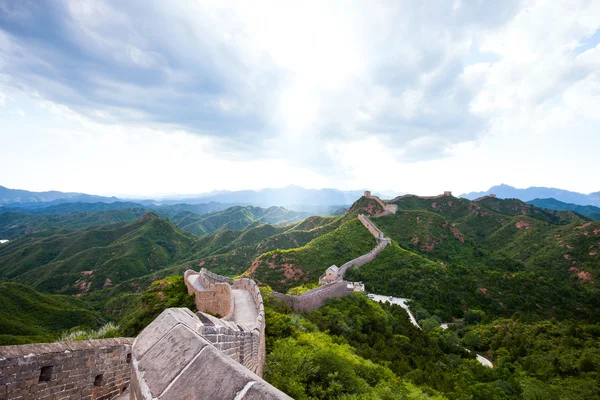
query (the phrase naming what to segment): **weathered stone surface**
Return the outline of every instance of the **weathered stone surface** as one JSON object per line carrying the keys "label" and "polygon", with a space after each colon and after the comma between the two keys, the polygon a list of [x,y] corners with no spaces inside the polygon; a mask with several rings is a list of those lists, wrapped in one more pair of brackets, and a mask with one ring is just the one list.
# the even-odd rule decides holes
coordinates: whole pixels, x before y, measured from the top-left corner
{"label": "weathered stone surface", "polygon": [[[181,309],[167,309],[140,334],[134,343],[132,380],[131,391],[135,399],[233,399],[240,395],[240,399],[255,397],[262,393],[266,399],[290,399],[287,395],[274,388],[241,364],[235,361],[235,357],[245,353],[249,354],[248,364],[258,370],[260,340],[258,327],[255,334],[240,331],[235,325],[228,322],[203,315],[203,319],[215,324],[205,327],[198,317],[191,313],[183,313]],[[215,347],[201,334],[206,328],[210,328],[216,337]],[[136,346],[143,346],[146,351],[138,351]],[[246,360],[238,360],[246,365]],[[254,391],[249,391],[256,384]],[[189,327],[198,326],[196,330]]]}
{"label": "weathered stone surface", "polygon": [[[40,399],[44,400],[59,399],[111,399],[128,387],[131,374],[131,366],[126,355],[131,354],[131,340],[126,338],[119,339],[97,340],[78,342],[47,343],[0,347],[0,399]],[[99,387],[94,385],[96,377],[101,376]]]}
{"label": "weathered stone surface", "polygon": [[191,331],[186,325],[178,324],[164,336],[158,340],[139,362],[138,369],[152,393],[158,394],[162,393],[169,384],[182,370],[187,365],[191,362],[208,342],[200,339],[200,335],[196,332]]}
{"label": "weathered stone surface", "polygon": [[[161,313],[157,319],[160,323],[150,325],[140,333],[140,335],[136,338],[137,346],[134,347],[134,354],[135,358],[139,359],[162,337],[168,333],[168,331],[179,323],[186,325],[193,331],[199,331],[202,327],[201,321],[188,318],[190,315],[194,315],[189,309],[181,308],[173,308],[171,313]],[[163,317],[167,321],[160,321]]]}

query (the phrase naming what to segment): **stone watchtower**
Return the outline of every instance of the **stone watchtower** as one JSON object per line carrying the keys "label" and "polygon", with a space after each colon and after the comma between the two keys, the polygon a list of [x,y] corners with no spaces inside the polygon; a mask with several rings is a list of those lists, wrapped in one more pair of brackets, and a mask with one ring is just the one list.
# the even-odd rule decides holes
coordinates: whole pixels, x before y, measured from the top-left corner
{"label": "stone watchtower", "polygon": [[364,196],[367,197],[371,197],[371,191],[366,190],[365,192],[364,190]]}

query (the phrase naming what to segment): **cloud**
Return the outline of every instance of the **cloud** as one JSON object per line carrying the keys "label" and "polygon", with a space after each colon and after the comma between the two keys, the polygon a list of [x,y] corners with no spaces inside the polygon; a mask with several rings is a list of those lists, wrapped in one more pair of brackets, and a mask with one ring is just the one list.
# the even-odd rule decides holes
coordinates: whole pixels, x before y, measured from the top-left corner
{"label": "cloud", "polygon": [[382,2],[376,5],[344,1],[279,2],[275,1],[231,2],[182,0],[172,3],[155,0],[56,0],[0,0],[0,92],[28,93],[56,107],[65,107],[72,114],[100,125],[144,132],[143,128],[197,136],[214,157],[235,162],[279,162],[283,160],[294,168],[306,169],[333,181],[364,188],[367,177],[351,166],[353,160],[371,165],[385,161],[386,168],[404,170],[413,165],[453,164],[458,156],[475,162],[492,157],[486,153],[508,148],[518,141],[535,143],[534,137],[568,135],[568,123],[576,120],[587,135],[592,135],[598,94],[600,3],[591,1],[518,1],[484,2],[478,0]]}
{"label": "cloud", "polygon": [[[437,138],[439,145],[473,139],[484,125],[467,107],[473,95],[463,84],[461,59],[477,46],[470,38],[471,32],[503,23],[516,8],[512,1],[484,8],[478,3],[442,3],[424,8],[418,2],[365,8],[358,4],[311,2],[293,5],[274,2],[232,3],[180,1],[175,5],[157,1],[107,2],[91,0],[38,1],[0,2],[3,15],[1,22],[3,74],[10,76],[12,85],[66,105],[90,117],[115,122],[171,125],[198,134],[254,146],[257,157],[288,153],[289,143],[297,145],[294,137],[303,136],[306,150],[328,141],[371,134],[387,138],[388,145],[401,148],[423,134]],[[370,117],[356,122],[348,117],[361,113]]]}

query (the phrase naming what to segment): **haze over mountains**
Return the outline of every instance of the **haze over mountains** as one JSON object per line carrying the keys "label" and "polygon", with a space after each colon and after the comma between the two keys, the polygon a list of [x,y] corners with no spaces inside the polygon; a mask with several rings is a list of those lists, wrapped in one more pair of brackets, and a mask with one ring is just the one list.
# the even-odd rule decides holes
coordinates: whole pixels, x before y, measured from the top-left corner
{"label": "haze over mountains", "polygon": [[524,189],[519,189],[505,184],[501,184],[490,188],[489,190],[481,192],[470,192],[459,196],[472,200],[490,194],[495,194],[500,198],[516,198],[526,202],[531,200],[552,198],[567,203],[571,203],[579,205],[600,205],[600,191],[587,194],[579,193],[561,189],[542,187],[531,187]]}
{"label": "haze over mountains", "polygon": [[[79,202],[99,202],[110,203],[122,200],[129,200],[143,205],[156,204],[174,204],[183,203],[188,204],[223,203],[234,205],[287,206],[293,205],[302,206],[337,206],[350,205],[357,198],[361,196],[364,190],[343,191],[335,189],[307,189],[297,186],[292,185],[282,188],[269,188],[256,191],[252,190],[232,191],[217,191],[195,195],[174,195],[157,199],[120,199],[116,197],[110,197],[98,196],[81,193],[66,193],[57,191],[39,192],[33,192],[25,190],[11,189],[0,186],[0,206],[4,206],[17,204],[22,207],[30,208],[45,207],[49,204],[44,203],[57,204]],[[399,193],[383,193],[382,197],[393,197]]]}
{"label": "haze over mountains", "polygon": [[[283,188],[269,188],[258,190],[224,191],[216,191],[194,195],[173,195],[155,199],[132,199],[92,195],[83,193],[54,191],[38,192],[16,189],[10,189],[0,185],[0,206],[20,207],[28,209],[33,209],[68,203],[102,203],[129,202],[130,206],[137,206],[185,204],[195,205],[199,204],[220,203],[232,205],[284,206],[298,211],[321,212],[326,208],[347,206],[362,195],[363,190],[313,189],[306,189],[292,184]],[[554,188],[542,187],[517,188],[504,184],[491,187],[486,191],[465,193],[458,196],[472,200],[490,194],[495,194],[500,198],[515,198],[526,202],[538,199],[554,199],[561,202],[584,206],[591,205],[600,207],[600,191],[587,194]],[[372,193],[383,198],[392,198],[405,192],[379,192],[375,191]],[[225,209],[214,204],[213,209]],[[99,208],[106,209],[99,204]]]}

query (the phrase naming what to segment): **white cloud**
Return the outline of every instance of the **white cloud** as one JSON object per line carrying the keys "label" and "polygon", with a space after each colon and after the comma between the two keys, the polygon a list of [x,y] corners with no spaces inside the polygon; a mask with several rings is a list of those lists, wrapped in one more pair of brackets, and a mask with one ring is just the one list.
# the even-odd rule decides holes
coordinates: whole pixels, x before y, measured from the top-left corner
{"label": "white cloud", "polygon": [[[416,1],[371,5],[343,2],[199,2],[184,0],[172,5],[157,1],[135,2],[76,0],[51,4],[48,17],[67,33],[40,24],[37,32],[49,31],[34,42],[0,22],[0,76],[4,76],[1,93],[36,93],[56,118],[43,125],[54,132],[80,132],[103,149],[127,148],[113,157],[130,157],[125,166],[145,165],[159,177],[182,175],[183,179],[160,180],[162,191],[186,191],[191,171],[208,168],[214,177],[199,180],[197,190],[275,185],[270,181],[318,186],[391,188],[396,190],[431,193],[443,190],[468,191],[503,182],[521,185],[553,185],[583,191],[598,190],[593,150],[599,146],[598,127],[600,45],[586,43],[600,28],[600,1],[541,1],[502,2],[456,1],[433,4]],[[79,169],[91,173],[102,159],[77,155],[93,151],[82,138],[64,157],[91,166]],[[0,1],[8,17],[25,25],[37,21],[26,0],[19,7]],[[34,130],[17,127],[24,143]],[[160,170],[153,169],[144,154],[159,160]],[[136,191],[143,192],[150,182],[142,180]],[[31,111],[17,102],[16,106],[31,116]],[[124,188],[128,186],[117,177],[114,182]],[[18,152],[18,141],[7,152]]]}

